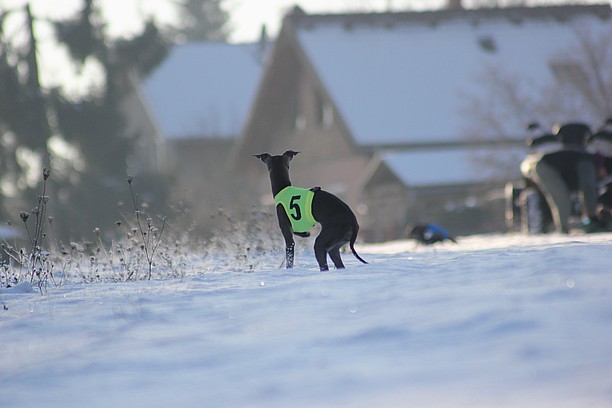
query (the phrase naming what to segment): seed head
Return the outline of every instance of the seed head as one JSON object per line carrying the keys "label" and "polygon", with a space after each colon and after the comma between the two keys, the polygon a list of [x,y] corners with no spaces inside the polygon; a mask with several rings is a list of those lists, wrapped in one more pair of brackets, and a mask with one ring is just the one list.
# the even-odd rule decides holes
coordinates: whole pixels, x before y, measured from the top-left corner
{"label": "seed head", "polygon": [[24,223],[27,222],[27,221],[29,217],[29,213],[25,211],[20,211],[20,217],[21,219]]}
{"label": "seed head", "polygon": [[43,171],[43,177],[45,181],[49,178],[50,174],[50,169],[44,168]]}

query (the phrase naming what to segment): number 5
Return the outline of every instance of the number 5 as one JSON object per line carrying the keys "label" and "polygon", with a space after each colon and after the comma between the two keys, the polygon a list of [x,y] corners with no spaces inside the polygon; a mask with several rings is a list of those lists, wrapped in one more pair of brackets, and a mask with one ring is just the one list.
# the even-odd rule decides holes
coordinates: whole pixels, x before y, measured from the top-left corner
{"label": "number 5", "polygon": [[295,212],[294,214],[290,214],[293,219],[297,221],[301,219],[302,215],[301,216],[301,211],[298,203],[294,202],[302,197],[299,195],[297,195],[292,197],[290,201],[290,209],[294,210]]}

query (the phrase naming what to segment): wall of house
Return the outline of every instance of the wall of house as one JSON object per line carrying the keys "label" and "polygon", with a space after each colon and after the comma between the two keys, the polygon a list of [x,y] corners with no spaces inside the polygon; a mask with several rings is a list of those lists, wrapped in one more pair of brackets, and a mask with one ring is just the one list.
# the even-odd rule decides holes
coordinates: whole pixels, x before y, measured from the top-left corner
{"label": "wall of house", "polygon": [[362,192],[357,209],[363,208],[360,237],[367,242],[378,242],[406,238],[406,228],[418,223],[435,223],[445,228],[452,234],[457,236],[505,231],[505,213],[504,186],[501,182],[466,185],[456,185],[407,188],[386,166],[382,165],[371,177]]}
{"label": "wall of house", "polygon": [[406,223],[409,225],[421,222],[430,222],[438,224],[447,229],[450,233],[458,236],[482,233],[502,232],[506,230],[505,219],[505,202],[503,194],[504,187],[502,182],[467,185],[451,186],[443,186],[415,189],[411,189],[413,204],[406,215]]}
{"label": "wall of house", "polygon": [[325,161],[353,155],[355,154],[355,149],[350,143],[338,113],[335,109],[332,102],[308,70],[303,70],[296,75],[296,93],[290,96],[295,111],[289,128],[284,130],[286,137],[277,140],[279,152],[288,148],[300,150],[309,161]]}
{"label": "wall of house", "polygon": [[144,173],[155,173],[165,171],[165,164],[161,156],[164,148],[161,135],[150,112],[148,111],[143,98],[140,94],[140,90],[136,79],[130,79],[130,86],[133,92],[126,93],[126,96],[122,102],[121,107],[126,119],[126,133],[136,137],[136,143],[134,153],[134,158],[128,164],[128,170],[130,174],[136,175]]}
{"label": "wall of house", "polygon": [[369,178],[362,191],[357,208],[361,214],[360,235],[361,239],[368,242],[380,242],[402,238],[406,224],[406,215],[411,204],[411,196],[403,184],[383,162]]}
{"label": "wall of house", "polygon": [[286,40],[280,38],[275,46],[272,61],[267,67],[251,109],[249,117],[240,137],[236,142],[232,152],[232,163],[239,175],[249,178],[256,178],[260,173],[260,163],[249,159],[255,154],[267,152],[271,154],[279,154],[286,146],[279,146],[279,140],[286,140],[287,135],[293,126],[296,102],[294,97],[297,93],[297,79],[300,75],[302,68],[297,57]]}
{"label": "wall of house", "polygon": [[406,215],[409,209],[410,203],[410,198],[409,194],[403,186],[396,184],[382,184],[374,186],[366,191],[362,196],[362,205],[364,207],[360,231],[360,239],[369,242],[381,242],[398,239],[403,237],[406,224]]}
{"label": "wall of house", "polygon": [[389,240],[401,239],[406,237],[406,231],[409,226],[419,223],[434,223],[444,227],[453,235],[460,236],[482,233],[502,232],[506,230],[506,226],[504,222],[504,200],[500,198],[493,200],[486,199],[490,192],[475,195],[457,191],[451,192],[440,189],[427,192],[402,189],[398,186],[387,185],[371,189],[363,195],[363,201],[367,208],[367,213],[360,232],[360,237],[367,242],[383,242]]}

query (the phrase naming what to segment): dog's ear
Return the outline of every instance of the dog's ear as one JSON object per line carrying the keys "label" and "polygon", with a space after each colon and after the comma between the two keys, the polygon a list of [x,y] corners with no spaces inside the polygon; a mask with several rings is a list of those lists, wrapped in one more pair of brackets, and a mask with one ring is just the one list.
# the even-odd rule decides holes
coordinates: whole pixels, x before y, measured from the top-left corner
{"label": "dog's ear", "polygon": [[259,159],[267,165],[269,160],[271,157],[271,155],[267,153],[261,153],[263,154],[252,155],[255,157]]}
{"label": "dog's ear", "polygon": [[294,156],[298,154],[300,152],[292,151],[294,150],[289,150],[285,152],[284,151],[283,156],[284,156],[288,158],[288,160],[291,160]]}

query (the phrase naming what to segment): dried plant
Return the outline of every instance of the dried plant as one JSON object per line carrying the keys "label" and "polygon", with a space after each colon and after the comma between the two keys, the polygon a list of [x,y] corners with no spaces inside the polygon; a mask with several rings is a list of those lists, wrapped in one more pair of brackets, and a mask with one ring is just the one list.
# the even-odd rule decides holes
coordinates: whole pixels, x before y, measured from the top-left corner
{"label": "dried plant", "polygon": [[[42,191],[37,198],[37,205],[30,211],[20,211],[20,218],[23,223],[27,234],[30,247],[29,251],[23,248],[17,249],[17,245],[10,245],[4,242],[1,247],[9,259],[9,263],[3,266],[6,286],[10,285],[10,281],[17,283],[21,281],[23,271],[25,268],[30,284],[36,284],[42,294],[46,288],[49,280],[54,280],[54,275],[53,273],[54,265],[49,252],[44,248],[44,244],[47,237],[45,230],[45,220],[48,219],[50,224],[52,223],[52,218],[47,218],[47,207],[50,197],[46,195],[47,187],[47,182],[50,176],[50,170],[46,168],[43,171],[43,178]],[[14,269],[9,273],[11,262],[17,264],[18,268]],[[33,230],[30,228],[29,223],[34,222]]]}
{"label": "dried plant", "polygon": [[166,224],[166,217],[161,218],[161,224],[159,227],[155,226],[152,217],[142,212],[141,207],[147,208],[146,204],[141,205],[139,201],[139,194],[135,193],[132,184],[134,180],[133,176],[128,176],[127,181],[129,188],[136,220],[136,227],[133,231],[134,236],[139,236],[140,240],[140,247],[144,252],[146,259],[148,269],[147,274],[147,280],[151,279],[154,262],[154,257],[162,241],[162,237]]}

